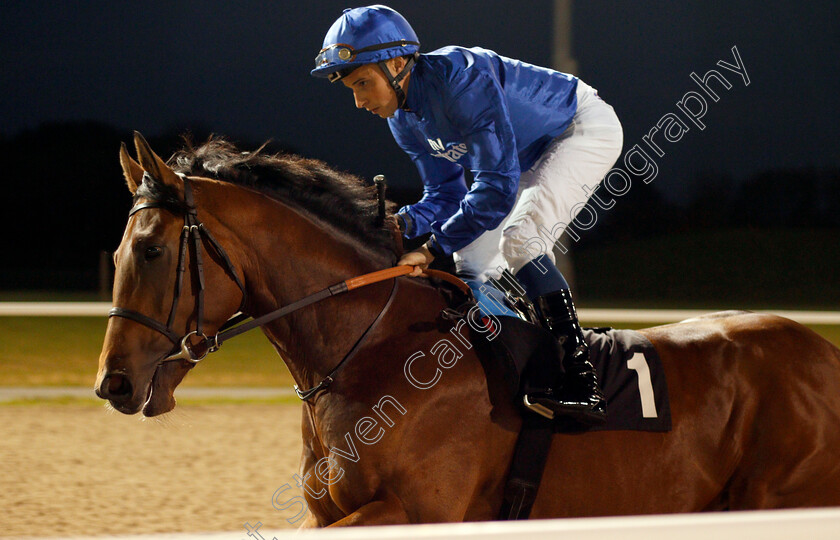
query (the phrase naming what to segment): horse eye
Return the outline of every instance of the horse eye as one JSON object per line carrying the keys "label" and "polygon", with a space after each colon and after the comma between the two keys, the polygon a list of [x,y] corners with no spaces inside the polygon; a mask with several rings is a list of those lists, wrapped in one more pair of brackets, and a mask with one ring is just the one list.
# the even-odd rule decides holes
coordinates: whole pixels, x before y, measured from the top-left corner
{"label": "horse eye", "polygon": [[150,260],[154,259],[161,255],[162,249],[158,246],[154,246],[146,248],[145,253],[145,259]]}

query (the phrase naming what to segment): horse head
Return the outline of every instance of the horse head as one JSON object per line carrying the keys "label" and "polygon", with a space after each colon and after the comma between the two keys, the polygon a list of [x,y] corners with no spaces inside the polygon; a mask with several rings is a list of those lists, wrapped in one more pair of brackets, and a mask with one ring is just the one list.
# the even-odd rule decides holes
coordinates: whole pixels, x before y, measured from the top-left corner
{"label": "horse head", "polygon": [[[95,390],[98,396],[109,401],[114,408],[126,414],[133,414],[141,410],[147,417],[170,411],[175,405],[174,390],[194,364],[187,359],[164,362],[185,336],[189,339],[214,331],[236,312],[243,299],[244,290],[236,275],[242,275],[228,259],[229,269],[222,264],[201,264],[202,257],[211,257],[218,263],[219,253],[199,228],[193,199],[200,193],[186,177],[177,173],[153,152],[143,136],[136,132],[134,138],[138,161],[133,160],[123,143],[120,153],[120,161],[127,186],[134,197],[134,205],[114,260],[116,267],[113,297],[115,308],[111,313],[100,358]],[[212,302],[202,306],[204,289],[212,292]],[[215,234],[224,235],[226,231],[214,222]]]}
{"label": "horse head", "polygon": [[[237,310],[256,318],[348,278],[390,267],[396,254],[392,224],[376,222],[378,203],[362,179],[332,169],[321,162],[290,155],[244,152],[222,139],[215,138],[196,148],[189,146],[165,162],[155,154],[141,135],[134,136],[138,159],[132,159],[123,145],[119,156],[126,182],[135,199],[123,237],[115,256],[114,302],[99,363],[95,392],[121,412],[132,414],[142,410],[147,417],[166,412],[175,406],[173,391],[197,360],[220,345],[219,329]],[[341,358],[381,311],[393,287],[383,283],[322,301],[261,326],[301,387],[311,387],[329,372],[335,357]]]}

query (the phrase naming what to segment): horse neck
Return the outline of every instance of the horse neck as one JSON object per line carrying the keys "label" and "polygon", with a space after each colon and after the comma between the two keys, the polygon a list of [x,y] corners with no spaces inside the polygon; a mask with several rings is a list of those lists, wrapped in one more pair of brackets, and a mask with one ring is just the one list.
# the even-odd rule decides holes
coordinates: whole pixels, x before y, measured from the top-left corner
{"label": "horse neck", "polygon": [[[358,241],[332,226],[284,203],[255,192],[220,183],[214,183],[220,190],[218,211],[213,212],[221,226],[233,234],[240,268],[244,275],[248,299],[247,312],[256,318],[349,278],[388,267],[393,262],[386,256],[359,245]],[[263,329],[289,368],[298,385],[307,388],[317,383],[338,363],[375,319],[387,301],[393,283],[390,280],[323,300],[266,325]],[[242,208],[237,212],[231,212],[230,208]]]}

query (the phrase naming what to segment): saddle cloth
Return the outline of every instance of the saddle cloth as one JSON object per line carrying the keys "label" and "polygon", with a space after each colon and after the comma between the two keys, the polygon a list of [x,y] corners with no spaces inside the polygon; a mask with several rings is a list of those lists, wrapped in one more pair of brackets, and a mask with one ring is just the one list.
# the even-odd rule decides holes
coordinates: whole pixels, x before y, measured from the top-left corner
{"label": "saddle cloth", "polygon": [[607,401],[607,422],[604,426],[590,427],[589,430],[620,430],[669,431],[671,427],[671,413],[666,379],[659,356],[651,343],[640,333],[633,330],[600,329],[584,329],[584,336],[590,347],[590,358],[595,368]]}
{"label": "saddle cloth", "polygon": [[[648,431],[669,431],[671,427],[671,414],[666,379],[659,356],[651,343],[641,333],[631,330],[597,328],[584,330],[584,336],[590,348],[590,357],[607,400],[607,423],[601,426],[583,426],[561,418],[555,421],[555,431],[635,430]],[[500,368],[517,403],[521,403],[522,396],[533,380],[538,387],[548,378],[557,376],[557,362],[551,361],[559,352],[556,342],[548,332],[516,317],[499,317],[501,332],[489,347],[489,358]],[[477,336],[472,341],[477,344],[485,339]],[[533,414],[523,410],[523,414]]]}

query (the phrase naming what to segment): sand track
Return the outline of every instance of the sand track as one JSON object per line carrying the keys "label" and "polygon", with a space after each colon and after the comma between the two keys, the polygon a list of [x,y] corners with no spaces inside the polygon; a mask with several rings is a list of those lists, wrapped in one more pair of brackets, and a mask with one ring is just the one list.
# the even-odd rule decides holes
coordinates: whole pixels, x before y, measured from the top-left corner
{"label": "sand track", "polygon": [[101,535],[188,531],[244,531],[242,523],[261,521],[266,528],[290,527],[286,521],[293,513],[282,514],[270,505],[273,492],[288,482],[294,491],[285,491],[283,501],[300,492],[291,476],[298,471],[300,452],[300,405],[181,405],[160,420],[126,416],[91,405],[0,406],[0,510],[0,536]]}

